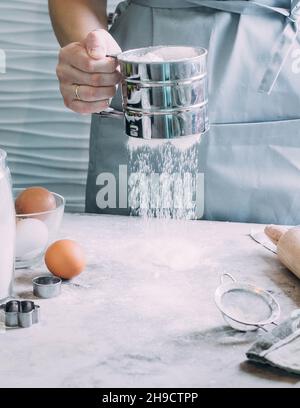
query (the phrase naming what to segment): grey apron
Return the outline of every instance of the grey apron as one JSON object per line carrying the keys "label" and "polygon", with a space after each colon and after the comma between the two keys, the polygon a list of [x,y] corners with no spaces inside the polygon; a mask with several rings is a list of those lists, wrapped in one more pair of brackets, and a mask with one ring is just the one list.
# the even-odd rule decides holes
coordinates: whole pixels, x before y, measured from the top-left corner
{"label": "grey apron", "polygon": [[[300,44],[298,32],[300,1],[280,0],[262,0],[258,2],[233,0],[224,1],[206,0],[133,0],[119,4],[118,16],[110,31],[123,50],[154,45],[189,45],[206,47],[209,51],[209,98],[211,131],[201,137],[198,150],[199,172],[204,173],[205,185],[205,219],[287,224],[300,224]],[[124,134],[122,120],[93,115],[90,144],[90,161],[86,197],[86,211],[91,212],[119,214],[128,214],[128,210],[119,195],[120,166],[128,164],[127,139]],[[116,186],[116,202],[109,208],[98,208],[97,196],[103,187],[101,173],[114,175]],[[118,94],[113,102],[113,107],[121,111],[121,100]]]}

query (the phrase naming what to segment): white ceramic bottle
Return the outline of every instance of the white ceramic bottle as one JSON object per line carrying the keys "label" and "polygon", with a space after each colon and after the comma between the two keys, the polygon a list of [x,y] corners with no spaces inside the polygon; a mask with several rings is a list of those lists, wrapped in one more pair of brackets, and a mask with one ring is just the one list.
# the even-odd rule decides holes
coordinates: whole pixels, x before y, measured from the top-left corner
{"label": "white ceramic bottle", "polygon": [[13,291],[14,271],[14,259],[15,237],[16,221],[10,173],[6,161],[6,153],[0,149],[0,302],[11,296]]}

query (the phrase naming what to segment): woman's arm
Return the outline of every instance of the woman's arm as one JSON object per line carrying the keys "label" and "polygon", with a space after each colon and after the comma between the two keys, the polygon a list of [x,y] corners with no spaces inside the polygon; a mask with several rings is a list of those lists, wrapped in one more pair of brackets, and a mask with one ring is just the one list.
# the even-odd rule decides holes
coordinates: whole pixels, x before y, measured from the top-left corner
{"label": "woman's arm", "polygon": [[84,40],[91,31],[98,29],[107,29],[107,0],[48,0],[49,7],[49,11],[54,31],[61,46],[63,47],[72,42],[80,41]]}

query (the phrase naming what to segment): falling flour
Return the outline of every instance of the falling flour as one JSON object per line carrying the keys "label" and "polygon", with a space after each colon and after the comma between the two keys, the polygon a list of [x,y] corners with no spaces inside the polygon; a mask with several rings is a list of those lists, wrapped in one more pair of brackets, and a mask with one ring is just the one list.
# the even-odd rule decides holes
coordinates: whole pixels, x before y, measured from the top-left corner
{"label": "falling flour", "polygon": [[199,179],[198,168],[198,154],[199,136],[193,136],[174,139],[172,141],[158,140],[147,140],[131,138],[128,143],[129,159],[129,204],[132,214],[147,217],[186,219],[193,219],[197,218],[197,188]]}

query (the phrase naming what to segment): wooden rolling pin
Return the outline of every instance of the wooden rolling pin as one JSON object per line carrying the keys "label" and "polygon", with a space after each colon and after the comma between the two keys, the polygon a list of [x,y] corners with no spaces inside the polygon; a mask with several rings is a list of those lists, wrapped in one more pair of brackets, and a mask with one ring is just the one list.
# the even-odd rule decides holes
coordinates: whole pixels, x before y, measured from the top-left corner
{"label": "wooden rolling pin", "polygon": [[280,260],[285,266],[299,278],[300,278],[300,227],[295,227],[290,229],[278,226],[270,225],[265,228],[265,233],[277,247],[277,253]]}

